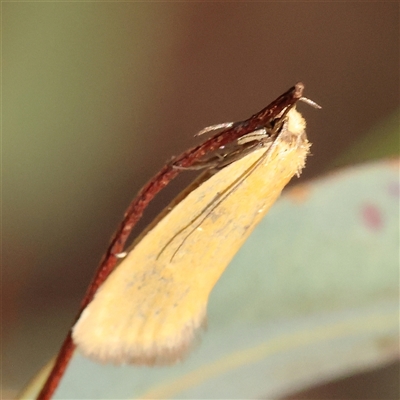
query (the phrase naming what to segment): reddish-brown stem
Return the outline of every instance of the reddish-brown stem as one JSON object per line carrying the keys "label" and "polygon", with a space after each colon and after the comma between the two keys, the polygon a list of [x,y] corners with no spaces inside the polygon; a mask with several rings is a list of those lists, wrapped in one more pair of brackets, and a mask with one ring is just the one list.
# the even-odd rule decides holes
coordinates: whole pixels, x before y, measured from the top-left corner
{"label": "reddish-brown stem", "polygon": [[[114,269],[118,260],[116,254],[123,252],[125,244],[133,228],[152,199],[186,167],[190,167],[205,155],[241,137],[258,129],[268,126],[285,109],[294,105],[302,96],[304,85],[298,83],[265,108],[248,119],[234,124],[231,128],[226,129],[207,140],[198,146],[187,151],[175,158],[161,169],[157,175],[144,186],[129,206],[120,225],[113,236],[106,253],[103,257],[92,281],[83,299],[78,313],[74,321],[73,326],[82,312],[91,301],[100,286]],[[37,398],[39,400],[47,400],[51,398],[57,388],[62,377],[73,354],[75,346],[72,340],[72,326],[59,352],[52,370]]]}

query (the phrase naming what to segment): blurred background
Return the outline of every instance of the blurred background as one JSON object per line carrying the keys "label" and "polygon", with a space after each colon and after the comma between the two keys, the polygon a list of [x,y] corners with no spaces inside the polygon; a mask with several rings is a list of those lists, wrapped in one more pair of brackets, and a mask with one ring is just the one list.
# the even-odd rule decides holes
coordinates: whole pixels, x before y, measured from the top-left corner
{"label": "blurred background", "polygon": [[[305,95],[324,107],[319,111],[302,104],[298,107],[307,120],[312,152],[301,180],[310,179],[343,164],[363,160],[357,149],[360,143],[376,143],[377,154],[399,154],[398,139],[370,136],[375,127],[390,121],[398,122],[399,92],[399,3],[395,2],[170,3],[67,2],[9,3],[2,3],[3,125],[2,143],[3,213],[2,229],[3,309],[2,339],[3,388],[10,394],[21,388],[44,363],[57,352],[74,316],[86,288],[115,228],[132,198],[169,158],[196,144],[193,134],[207,125],[245,119],[261,109],[298,81],[306,83]],[[330,393],[341,399],[361,386],[357,378],[383,387],[397,377],[398,365],[392,365],[379,371],[328,385],[293,398],[327,398]],[[194,177],[188,172],[159,196],[138,228],[142,226]]]}

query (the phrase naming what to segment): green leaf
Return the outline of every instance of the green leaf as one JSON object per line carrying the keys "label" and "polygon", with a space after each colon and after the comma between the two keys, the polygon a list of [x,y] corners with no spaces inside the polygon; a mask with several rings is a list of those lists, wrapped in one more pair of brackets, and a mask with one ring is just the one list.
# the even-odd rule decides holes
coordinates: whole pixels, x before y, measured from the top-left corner
{"label": "green leaf", "polygon": [[216,286],[210,298],[207,331],[202,338],[202,342],[183,363],[170,367],[147,368],[126,366],[120,367],[97,365],[76,353],[54,398],[106,399],[163,398],[268,398],[281,397],[310,385],[389,362],[397,356],[399,331],[398,283],[399,279],[399,192],[398,161],[391,160],[348,168],[307,184],[297,186],[285,193],[249,238]]}

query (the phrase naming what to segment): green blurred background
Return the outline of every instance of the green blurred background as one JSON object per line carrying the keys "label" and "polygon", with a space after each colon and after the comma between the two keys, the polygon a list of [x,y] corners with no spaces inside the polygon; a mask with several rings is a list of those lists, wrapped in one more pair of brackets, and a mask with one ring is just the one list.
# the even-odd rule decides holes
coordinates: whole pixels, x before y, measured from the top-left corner
{"label": "green blurred background", "polygon": [[[307,121],[313,154],[301,179],[315,177],[335,166],[385,154],[398,154],[398,137],[377,135],[377,127],[398,125],[399,87],[399,2],[299,3],[233,3],[9,2],[2,4],[2,150],[3,330],[3,388],[11,393],[19,388],[57,351],[91,277],[124,210],[141,186],[172,156],[195,144],[193,134],[204,126],[220,122],[246,119],[301,79],[306,85],[305,95],[323,106],[321,111],[299,105]],[[145,218],[145,222],[193,177],[189,173],[159,196]],[[366,151],[360,151],[359,142],[365,145]]]}

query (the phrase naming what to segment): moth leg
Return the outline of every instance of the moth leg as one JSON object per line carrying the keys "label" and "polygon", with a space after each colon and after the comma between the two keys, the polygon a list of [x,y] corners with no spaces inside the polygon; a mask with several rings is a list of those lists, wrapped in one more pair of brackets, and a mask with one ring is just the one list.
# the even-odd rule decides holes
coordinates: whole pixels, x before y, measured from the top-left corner
{"label": "moth leg", "polygon": [[246,144],[246,143],[254,141],[256,142],[259,141],[264,141],[267,136],[268,138],[268,132],[266,128],[262,128],[257,130],[256,130],[248,134],[243,136],[237,140],[237,144],[240,145]]}
{"label": "moth leg", "polygon": [[224,122],[226,123],[222,123],[209,126],[204,128],[195,134],[194,137],[197,137],[215,130],[231,128],[233,126],[234,122]]}
{"label": "moth leg", "polygon": [[230,144],[221,148],[205,159],[196,161],[193,165],[186,167],[172,165],[174,169],[185,170],[216,169],[220,169],[242,158],[256,149],[265,145],[271,143],[271,139],[267,133],[267,130],[263,128],[244,136],[233,143]]}
{"label": "moth leg", "polygon": [[218,162],[219,157],[215,156],[215,160],[211,160],[211,158],[203,161],[198,161],[192,165],[187,167],[175,165],[172,165],[172,168],[178,170],[198,170],[205,169],[214,168],[218,165],[219,161]]}
{"label": "moth leg", "polygon": [[266,128],[262,128],[252,132],[238,139],[228,147],[225,150],[222,157],[217,161],[216,159],[215,165],[211,166],[215,169],[221,169],[230,164],[241,159],[243,157],[259,148],[271,144],[271,139],[267,132]]}

